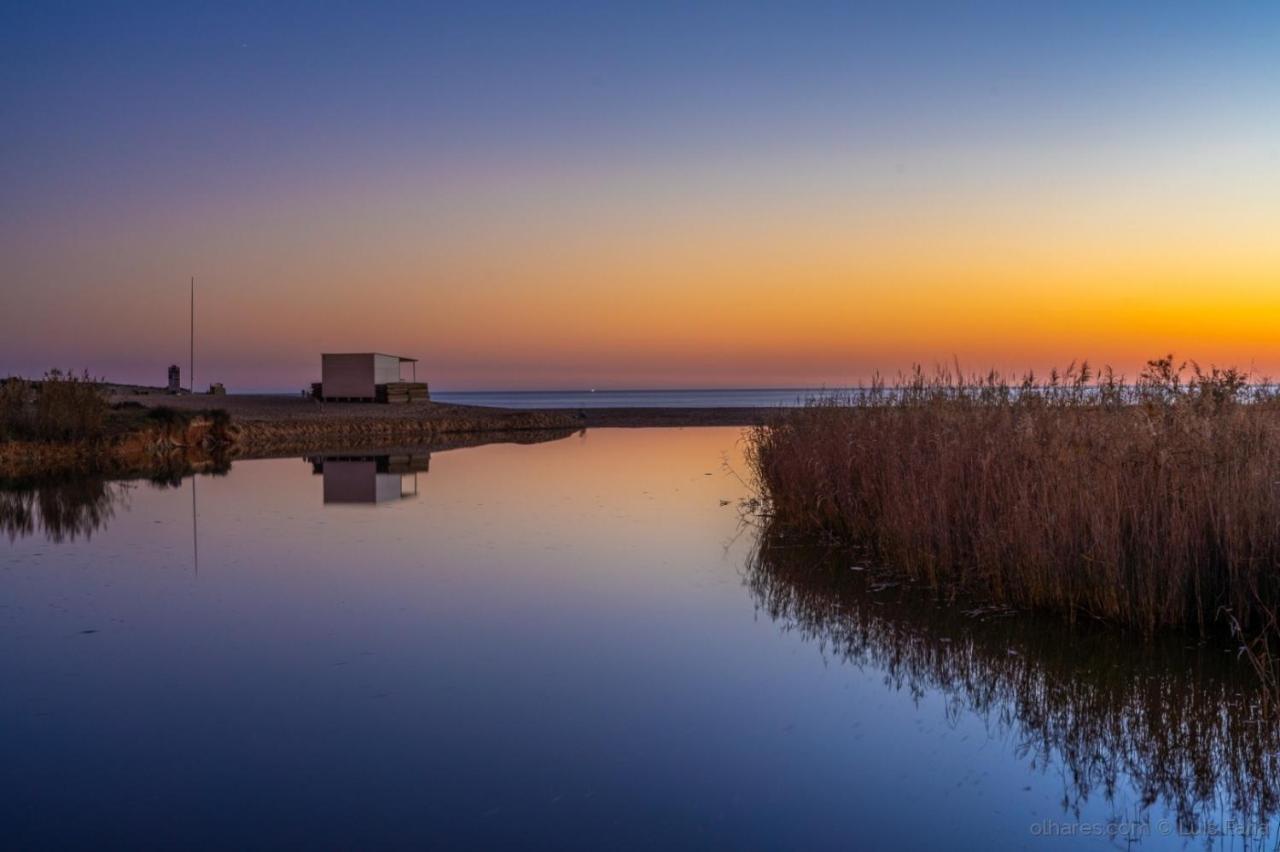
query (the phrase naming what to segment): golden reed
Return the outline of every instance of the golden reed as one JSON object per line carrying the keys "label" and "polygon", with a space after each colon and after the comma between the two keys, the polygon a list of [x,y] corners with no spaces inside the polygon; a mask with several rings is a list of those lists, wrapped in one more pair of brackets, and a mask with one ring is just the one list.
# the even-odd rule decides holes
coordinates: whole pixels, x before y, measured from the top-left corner
{"label": "golden reed", "polygon": [[975,595],[1009,606],[1097,618],[1149,634],[1163,627],[1189,627],[1204,633],[1224,628],[1255,640],[1246,647],[1264,661],[1280,603],[1280,396],[1266,383],[1253,383],[1240,371],[1178,367],[1171,357],[1152,361],[1134,383],[1108,370],[1094,376],[1086,364],[1045,378],[966,377],[945,368],[929,374],[918,368],[891,385],[877,379],[870,387],[785,413],[749,434],[748,458],[771,529],[825,538],[862,549],[872,558],[946,595]]}

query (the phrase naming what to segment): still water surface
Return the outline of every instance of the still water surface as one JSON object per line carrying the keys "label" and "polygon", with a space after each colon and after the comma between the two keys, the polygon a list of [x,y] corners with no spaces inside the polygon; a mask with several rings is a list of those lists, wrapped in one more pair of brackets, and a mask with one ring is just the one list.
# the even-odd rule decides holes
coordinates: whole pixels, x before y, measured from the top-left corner
{"label": "still water surface", "polygon": [[318,458],[234,462],[228,474],[170,484],[79,482],[0,495],[0,847],[361,848],[501,848],[982,849],[1125,848],[1130,833],[1146,848],[1274,848],[1278,739],[1232,656],[1180,640],[1143,648],[1106,633],[1073,632],[1021,618],[968,617],[901,589],[847,557],[759,539],[737,505],[746,494],[738,429],[598,430],[538,445],[499,445],[375,458],[355,452]]}

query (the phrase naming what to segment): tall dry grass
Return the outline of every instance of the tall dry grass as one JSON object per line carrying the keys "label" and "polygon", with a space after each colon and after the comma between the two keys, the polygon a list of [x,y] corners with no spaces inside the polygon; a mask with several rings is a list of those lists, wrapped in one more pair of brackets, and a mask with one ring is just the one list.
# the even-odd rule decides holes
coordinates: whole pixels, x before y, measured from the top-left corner
{"label": "tall dry grass", "polygon": [[40,381],[32,382],[13,377],[0,383],[0,440],[71,441],[92,440],[102,437],[106,428],[109,406],[101,391],[99,382],[91,378],[87,372],[80,374],[52,369]]}
{"label": "tall dry grass", "polygon": [[[1016,607],[1059,611],[1071,618],[1091,616],[1150,633],[1160,628],[1189,626],[1204,632],[1232,625],[1245,637],[1275,636],[1280,605],[1280,397],[1235,370],[1178,368],[1171,357],[1152,361],[1132,385],[1108,370],[1095,377],[1086,365],[1040,380],[1030,375],[1014,382],[995,374],[966,378],[951,370],[915,371],[891,386],[879,380],[863,391],[797,409],[750,433],[747,453],[769,522],[778,529],[826,537],[865,549],[874,558],[947,595],[973,594]],[[1261,639],[1250,651],[1266,656]]]}

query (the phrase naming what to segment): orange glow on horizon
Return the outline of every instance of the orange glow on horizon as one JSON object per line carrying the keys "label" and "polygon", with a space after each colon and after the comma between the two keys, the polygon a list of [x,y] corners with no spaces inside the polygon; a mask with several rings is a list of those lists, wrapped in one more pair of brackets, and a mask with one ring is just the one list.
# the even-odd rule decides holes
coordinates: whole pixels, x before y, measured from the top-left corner
{"label": "orange glow on horizon", "polygon": [[620,164],[603,158],[504,163],[478,159],[447,171],[401,163],[335,176],[320,172],[266,182],[253,194],[196,199],[180,217],[159,202],[43,219],[34,214],[6,239],[5,316],[0,373],[82,366],[115,380],[161,382],[168,363],[186,364],[186,274],[198,276],[198,379],[223,381],[231,389],[291,389],[317,379],[320,351],[389,351],[419,357],[421,374],[437,389],[835,386],[955,358],[968,369],[1039,370],[1083,358],[1132,374],[1148,358],[1168,353],[1280,375],[1280,175],[1266,146],[1269,125],[1242,112],[1230,136],[1160,147],[1182,125],[1154,126],[1134,140],[1009,138],[996,149],[967,143],[889,152],[818,147],[639,155]]}

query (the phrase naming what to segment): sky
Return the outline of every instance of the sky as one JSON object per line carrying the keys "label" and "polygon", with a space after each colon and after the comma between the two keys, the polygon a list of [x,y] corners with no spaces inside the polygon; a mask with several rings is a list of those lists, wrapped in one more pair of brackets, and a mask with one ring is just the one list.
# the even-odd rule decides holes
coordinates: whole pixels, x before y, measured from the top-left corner
{"label": "sky", "polygon": [[0,376],[81,367],[111,380],[163,384],[169,363],[187,364],[189,276],[197,282],[197,382],[223,381],[230,391],[297,389],[318,378],[321,351],[381,351],[421,358],[419,372],[436,390],[840,386],[921,363],[958,361],[964,369],[1038,370],[1084,358],[1128,371],[1163,353],[1280,376],[1280,5],[1269,3],[446,3],[0,3]]}

